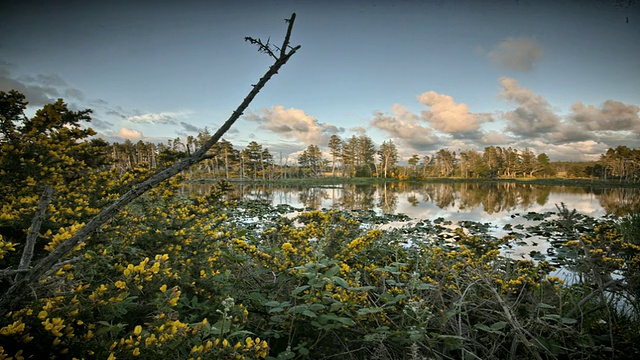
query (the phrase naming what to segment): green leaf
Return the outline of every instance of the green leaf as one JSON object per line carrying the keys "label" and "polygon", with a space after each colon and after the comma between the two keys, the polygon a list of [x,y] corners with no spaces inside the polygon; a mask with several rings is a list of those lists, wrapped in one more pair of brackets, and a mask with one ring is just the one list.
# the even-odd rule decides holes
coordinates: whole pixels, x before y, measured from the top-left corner
{"label": "green leaf", "polygon": [[301,314],[311,318],[315,318],[318,316],[315,313],[309,310],[304,310]]}
{"label": "green leaf", "polygon": [[344,288],[348,288],[347,289],[350,287],[348,283],[343,279],[339,277],[335,276],[332,279],[336,284]]}
{"label": "green leaf", "polygon": [[300,286],[295,289],[291,291],[291,295],[294,296],[302,292],[310,287],[309,285],[302,285],[304,286]]}
{"label": "green leaf", "polygon": [[574,324],[578,322],[579,321],[573,318],[569,318],[563,317],[562,319],[562,323],[567,325]]}
{"label": "green leaf", "polygon": [[340,268],[339,266],[335,266],[331,268],[324,273],[325,276],[330,278],[334,276],[339,272]]}
{"label": "green leaf", "polygon": [[495,323],[490,326],[480,323],[474,325],[474,328],[483,331],[490,333],[497,334],[502,334],[501,330],[506,326],[506,322],[502,321],[500,321]]}
{"label": "green leaf", "polygon": [[366,315],[366,314],[382,312],[384,310],[380,308],[361,308],[363,309],[359,309],[357,312],[358,315]]}
{"label": "green leaf", "polygon": [[491,329],[494,330],[500,330],[504,329],[507,323],[504,321],[500,321],[491,325]]}
{"label": "green leaf", "polygon": [[428,283],[424,283],[420,282],[422,283],[415,284],[414,288],[417,290],[431,290],[436,288],[435,285]]}
{"label": "green leaf", "polygon": [[481,324],[475,324],[474,327],[475,328],[479,330],[485,331],[488,332],[494,332],[490,327],[484,324],[480,323]]}
{"label": "green leaf", "polygon": [[560,315],[554,314],[549,314],[542,316],[541,319],[548,320],[560,321],[561,319]]}
{"label": "green leaf", "polygon": [[308,309],[310,307],[306,304],[302,304],[293,307],[288,310],[289,313],[299,313],[304,311]]}
{"label": "green leaf", "polygon": [[[384,305],[390,305],[395,304],[399,301],[407,297],[405,294],[400,294],[392,298],[392,295],[390,295],[384,300],[386,300]],[[382,295],[380,298],[382,299]],[[389,293],[384,293],[387,294]]]}
{"label": "green leaf", "polygon": [[375,289],[375,287],[373,286],[364,286],[360,287],[349,287],[348,290],[353,291],[367,291]]}
{"label": "green leaf", "polygon": [[555,306],[544,303],[539,303],[536,305],[540,308],[547,309],[553,309],[557,308]]}
{"label": "green leaf", "polygon": [[286,351],[278,354],[277,359],[278,360],[289,360],[295,358],[295,353],[291,351],[287,350]]}
{"label": "green leaf", "polygon": [[355,325],[355,324],[354,320],[350,318],[341,317],[336,320],[346,325]]}

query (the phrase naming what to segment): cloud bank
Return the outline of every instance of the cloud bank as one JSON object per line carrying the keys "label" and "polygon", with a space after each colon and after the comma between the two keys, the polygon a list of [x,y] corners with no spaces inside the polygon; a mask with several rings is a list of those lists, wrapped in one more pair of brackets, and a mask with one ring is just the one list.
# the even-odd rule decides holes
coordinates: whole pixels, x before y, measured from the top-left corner
{"label": "cloud bank", "polygon": [[519,106],[516,109],[502,114],[503,119],[507,122],[506,130],[511,132],[519,136],[528,136],[547,133],[555,131],[560,123],[560,117],[554,113],[550,104],[541,96],[535,93],[531,90],[520,86],[515,79],[503,77],[499,79],[499,83],[503,86],[503,90],[498,96]]}
{"label": "cloud bank", "polygon": [[69,86],[58,74],[38,74],[30,76],[22,76],[18,77],[12,76],[9,65],[5,63],[0,63],[0,90],[8,91],[12,89],[24,94],[30,105],[35,106],[40,106],[54,102],[59,98],[65,98],[65,101],[74,100],[84,100],[85,97],[81,90]]}
{"label": "cloud bank", "polygon": [[438,93],[434,91],[429,91],[417,96],[417,101],[430,108],[421,111],[420,115],[414,114],[401,104],[393,104],[389,115],[379,112],[374,113],[374,118],[369,125],[379,130],[398,141],[398,143],[409,147],[411,151],[425,151],[439,148],[455,139],[463,143],[467,140],[478,140],[484,135],[480,125],[493,119],[490,114],[479,114],[471,112],[465,103],[456,103],[451,96]]}
{"label": "cloud bank", "polygon": [[600,108],[592,105],[587,106],[580,102],[574,103],[571,108],[572,113],[568,119],[574,124],[593,131],[623,131],[628,130],[640,135],[640,122],[638,116],[640,109],[637,105],[629,105],[613,100],[606,100]]}
{"label": "cloud bank", "polygon": [[[609,148],[624,145],[634,148],[638,146],[637,138],[640,134],[640,106],[607,99],[602,105],[586,105],[578,101],[572,105],[568,114],[563,115],[543,96],[528,88],[521,85],[514,78],[502,77],[498,81],[502,88],[497,96],[513,106],[511,110],[495,112],[491,114],[471,112],[466,104],[456,102],[451,96],[430,91],[416,97],[421,104],[430,107],[417,115],[403,105],[394,103],[389,113],[375,112],[369,126],[396,140],[401,152],[406,154],[443,148],[483,150],[486,146],[496,146],[531,149],[538,154],[543,152],[556,160],[595,160]],[[484,127],[491,122],[491,128]]]}
{"label": "cloud bank", "polygon": [[571,144],[575,147],[580,147],[586,144],[591,144],[583,149],[582,155],[594,148],[592,144],[602,143],[607,144],[604,148],[613,147],[620,145],[637,146],[632,144],[630,134],[640,135],[640,107],[613,100],[606,100],[601,106],[586,105],[581,102],[574,103],[571,107],[570,112],[567,116],[560,117],[544,97],[527,88],[520,86],[515,79],[508,78],[498,79],[504,90],[498,95],[518,107],[514,110],[505,112],[500,115],[506,122],[505,131],[510,133],[520,140],[538,140],[551,145],[562,145]]}

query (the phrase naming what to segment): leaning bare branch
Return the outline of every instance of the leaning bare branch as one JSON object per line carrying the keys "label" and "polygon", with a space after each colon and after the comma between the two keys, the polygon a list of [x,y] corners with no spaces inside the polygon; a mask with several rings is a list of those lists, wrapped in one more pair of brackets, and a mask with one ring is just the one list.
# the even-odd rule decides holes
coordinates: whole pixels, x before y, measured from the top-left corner
{"label": "leaning bare branch", "polygon": [[[34,248],[48,206],[51,200],[53,189],[47,185],[45,187],[28,233],[22,255],[18,268],[18,270],[25,270],[29,268],[34,252]],[[17,273],[15,280],[16,282],[20,279],[22,273]]]}
{"label": "leaning bare branch", "polygon": [[286,50],[289,46],[290,38],[292,29],[296,14],[294,12],[289,20],[285,20],[289,25],[282,45],[280,48],[280,57],[284,56],[286,52]]}
{"label": "leaning bare branch", "polygon": [[282,49],[291,48],[288,52],[283,50],[278,58],[271,52],[275,60],[264,75],[254,86],[239,106],[235,109],[227,120],[212,137],[207,140],[203,145],[190,156],[183,159],[172,166],[153,175],[140,183],[94,217],[85,225],[77,231],[75,235],[58,245],[55,250],[35,264],[33,268],[12,285],[0,298],[0,308],[5,309],[14,308],[26,300],[24,296],[29,285],[37,281],[76,246],[80,242],[84,241],[93,233],[99,229],[123,208],[137,198],[159,184],[204,159],[208,150],[224,135],[243,113],[258,93],[301,46],[289,47],[289,38],[296,14],[292,14],[288,22],[288,29]]}

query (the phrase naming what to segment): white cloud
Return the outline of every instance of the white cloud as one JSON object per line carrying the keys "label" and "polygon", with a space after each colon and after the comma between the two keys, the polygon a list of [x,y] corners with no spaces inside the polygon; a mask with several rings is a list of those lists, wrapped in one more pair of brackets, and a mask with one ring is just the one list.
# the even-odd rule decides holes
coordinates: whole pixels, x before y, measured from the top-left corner
{"label": "white cloud", "polygon": [[434,149],[439,140],[431,128],[425,127],[419,122],[419,117],[411,112],[402,105],[398,104],[393,104],[391,111],[392,115],[389,116],[379,112],[375,113],[375,116],[371,123],[372,126],[383,131],[399,141],[401,143],[415,150],[423,150]]}
{"label": "white cloud", "polygon": [[421,103],[430,107],[430,109],[422,111],[422,116],[423,120],[429,122],[434,129],[447,133],[464,133],[473,132],[479,130],[481,121],[479,117],[474,114],[470,113],[467,105],[462,103],[457,104],[451,96],[439,94],[433,91],[429,91],[418,96],[418,99]]}
{"label": "white cloud", "polygon": [[330,136],[344,130],[331,124],[321,123],[313,117],[307,114],[303,110],[292,108],[286,109],[281,105],[277,106],[273,106],[269,109],[265,108],[261,109],[261,114],[249,114],[246,119],[260,123],[259,128],[273,132],[288,138],[293,138],[308,145],[311,144],[322,145],[327,143]]}
{"label": "white cloud", "polygon": [[139,140],[143,138],[143,136],[142,132],[137,130],[125,128],[122,128],[117,132],[112,135],[123,139],[128,139],[132,141],[135,140]]}
{"label": "white cloud", "polygon": [[142,114],[126,117],[125,120],[135,123],[165,124],[177,124],[179,119],[183,118],[191,112],[185,111],[180,112],[159,112]]}
{"label": "white cloud", "polygon": [[497,44],[492,50],[487,53],[487,57],[499,65],[510,70],[523,71],[530,71],[538,60],[542,59],[544,52],[542,46],[538,44],[535,38],[529,37],[509,37]]}

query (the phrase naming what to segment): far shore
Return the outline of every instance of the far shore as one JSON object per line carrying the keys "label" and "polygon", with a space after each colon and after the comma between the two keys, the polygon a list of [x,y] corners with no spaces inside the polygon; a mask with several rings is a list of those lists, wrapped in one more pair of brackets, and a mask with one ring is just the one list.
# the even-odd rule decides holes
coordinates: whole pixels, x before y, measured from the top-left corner
{"label": "far shore", "polygon": [[623,182],[616,180],[609,180],[582,178],[508,178],[476,179],[449,177],[451,178],[433,178],[414,180],[401,180],[390,178],[362,177],[320,177],[316,178],[293,178],[264,180],[262,179],[215,179],[205,178],[188,180],[188,182],[197,183],[215,183],[221,181],[227,181],[233,184],[237,183],[250,184],[276,184],[286,186],[318,186],[327,185],[350,184],[362,185],[388,183],[507,183],[530,184],[554,186],[564,186],[598,188],[640,188],[640,183]]}

